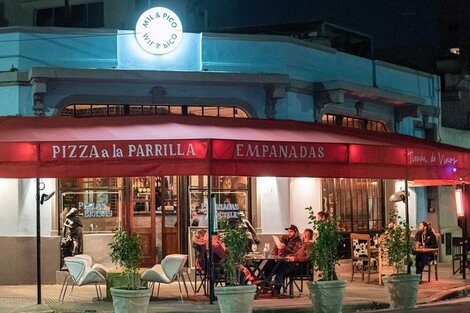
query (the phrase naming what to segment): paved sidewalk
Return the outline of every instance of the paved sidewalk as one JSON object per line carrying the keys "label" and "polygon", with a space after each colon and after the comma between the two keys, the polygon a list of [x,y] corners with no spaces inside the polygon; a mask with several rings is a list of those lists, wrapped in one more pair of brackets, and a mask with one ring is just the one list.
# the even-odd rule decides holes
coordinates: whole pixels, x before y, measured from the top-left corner
{"label": "paved sidewalk", "polygon": [[[75,287],[72,296],[67,295],[66,300],[62,302],[58,300],[61,285],[42,285],[42,305],[37,305],[37,285],[17,286],[9,286],[0,286],[0,313],[54,312],[87,313],[113,313],[112,303],[104,301],[95,301],[96,294],[93,286]],[[350,282],[350,276],[345,273],[339,277],[348,280],[344,302],[343,312],[355,312],[362,310],[384,309],[388,307],[388,301],[385,289],[377,284],[377,275],[372,276],[374,280],[369,284],[361,281],[360,276],[355,276],[355,282]],[[470,291],[470,279],[464,281],[460,275],[452,275],[451,264],[440,263],[439,268],[439,280],[421,284],[419,288],[418,304],[430,303],[468,295]],[[190,300],[183,303],[179,300],[178,285],[175,283],[171,285],[162,285],[160,291],[160,299],[151,299],[148,313],[165,312],[219,312],[217,303],[210,305],[207,298],[200,294],[194,295],[189,284]],[[296,292],[294,298],[262,298],[254,301],[254,312],[312,312],[311,304],[306,287],[303,294]]]}

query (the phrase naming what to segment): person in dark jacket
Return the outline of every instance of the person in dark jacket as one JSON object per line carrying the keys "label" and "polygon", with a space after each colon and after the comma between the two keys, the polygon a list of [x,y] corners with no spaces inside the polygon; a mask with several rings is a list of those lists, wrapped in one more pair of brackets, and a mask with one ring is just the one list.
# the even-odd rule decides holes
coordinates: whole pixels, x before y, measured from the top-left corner
{"label": "person in dark jacket", "polygon": [[283,235],[278,243],[275,244],[271,253],[273,255],[282,256],[280,257],[285,257],[289,255],[295,254],[297,247],[302,241],[299,235],[299,232],[297,226],[292,224],[288,227],[284,229],[287,230],[287,235]]}
{"label": "person in dark jacket", "polygon": [[[435,232],[430,223],[426,221],[422,221],[419,226],[419,229],[415,236],[415,248],[438,248],[437,240],[437,236]],[[416,273],[422,276],[422,272],[426,264],[433,259],[433,252],[420,252],[416,251]]]}

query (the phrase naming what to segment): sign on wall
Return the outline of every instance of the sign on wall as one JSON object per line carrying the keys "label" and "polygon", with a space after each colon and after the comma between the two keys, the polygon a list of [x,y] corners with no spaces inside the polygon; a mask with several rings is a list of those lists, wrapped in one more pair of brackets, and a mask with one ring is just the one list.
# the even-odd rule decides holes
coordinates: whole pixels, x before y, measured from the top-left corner
{"label": "sign on wall", "polygon": [[154,7],[144,12],[139,18],[136,24],[135,35],[137,41],[141,48],[150,53],[159,55],[168,53],[174,50],[181,42],[183,34],[183,30],[181,22],[178,16],[172,11],[163,7]]}

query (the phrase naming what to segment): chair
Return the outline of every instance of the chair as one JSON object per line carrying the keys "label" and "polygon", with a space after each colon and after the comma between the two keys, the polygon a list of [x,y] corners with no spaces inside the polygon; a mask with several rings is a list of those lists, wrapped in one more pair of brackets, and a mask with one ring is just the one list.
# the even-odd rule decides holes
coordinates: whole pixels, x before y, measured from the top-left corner
{"label": "chair", "polygon": [[[462,237],[453,237],[452,240],[452,266],[453,274],[456,274],[457,272],[461,272],[463,268],[462,266],[463,254],[463,246],[464,242]],[[455,262],[457,261],[459,265],[456,269],[455,265]]]}
{"label": "chair", "polygon": [[61,290],[59,297],[60,302],[64,300],[69,283],[72,282],[72,288],[70,294],[71,297],[75,285],[76,286],[81,286],[85,285],[94,284],[96,289],[97,297],[100,301],[102,299],[102,295],[100,285],[101,283],[105,283],[106,279],[98,270],[91,268],[88,264],[88,260],[82,258],[72,257],[65,257],[64,261],[67,267],[69,274],[65,278]]}
{"label": "chair", "polygon": [[88,266],[95,270],[96,270],[106,278],[108,271],[108,269],[103,265],[99,263],[97,263],[93,264],[91,256],[90,256],[86,254],[78,254],[73,257],[86,260]]}
{"label": "chair", "polygon": [[[438,278],[438,267],[439,253],[439,249],[437,249],[432,253],[432,256],[431,260],[426,263],[423,272],[427,272],[428,274],[428,282],[430,282],[431,272],[432,267],[434,267],[435,275],[435,279],[437,282]],[[440,234],[438,233],[436,233],[436,242],[439,243],[440,241]]]}
{"label": "chair", "polygon": [[[199,264],[199,262],[196,262],[195,272],[194,285],[194,293],[198,293],[202,287],[204,291],[204,295],[207,296],[207,280],[208,278],[204,263],[203,265]],[[200,282],[198,286],[198,278]]]}
{"label": "chair", "polygon": [[183,280],[188,300],[189,298],[188,291],[182,275],[183,273],[183,269],[187,261],[188,257],[187,255],[179,254],[170,254],[165,257],[161,262],[161,264],[154,265],[151,269],[147,269],[141,276],[143,281],[149,282],[152,286],[152,295],[154,291],[154,287],[155,283],[158,283],[157,296],[157,300],[159,295],[160,285],[161,283],[170,284],[177,280],[181,299],[184,303],[183,298],[180,280],[181,277]]}
{"label": "chair", "polygon": [[435,275],[435,280],[438,281],[438,253],[439,255],[438,250],[437,248],[436,250],[432,255],[432,259],[426,263],[424,269],[423,268],[423,273],[426,272],[428,273],[428,282],[430,282],[431,273],[432,267],[434,267]]}
{"label": "chair", "polygon": [[362,274],[362,280],[364,280],[364,274],[367,273],[368,275],[368,283],[370,283],[370,273],[378,273],[378,262],[376,258],[372,256],[371,249],[371,239],[369,234],[363,234],[351,233],[350,237],[351,243],[352,272],[351,281],[355,280],[354,279],[354,274],[357,272]]}
{"label": "chair", "polygon": [[293,296],[293,287],[295,286],[300,293],[303,293],[303,289],[304,281],[312,281],[314,272],[313,269],[312,262],[308,261],[303,261],[301,262],[295,262],[289,263],[290,269],[290,274],[288,278],[289,280],[285,287],[289,286],[289,293],[292,298]]}

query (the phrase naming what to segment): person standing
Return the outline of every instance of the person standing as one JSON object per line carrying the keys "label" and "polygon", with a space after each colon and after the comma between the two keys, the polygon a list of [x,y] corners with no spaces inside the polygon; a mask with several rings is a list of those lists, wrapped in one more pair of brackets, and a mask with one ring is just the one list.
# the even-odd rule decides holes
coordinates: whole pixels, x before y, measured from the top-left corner
{"label": "person standing", "polygon": [[[419,225],[419,229],[415,236],[415,247],[419,249],[420,248],[437,248],[437,236],[435,232],[430,223],[426,221],[422,221]],[[422,275],[423,270],[426,264],[433,259],[433,252],[422,252],[416,251],[416,274]]]}

